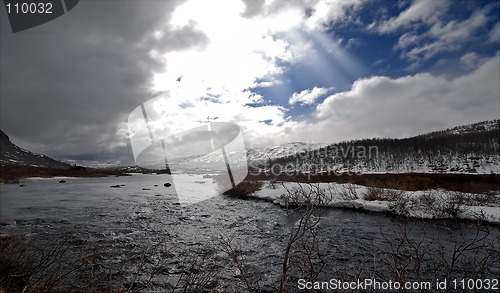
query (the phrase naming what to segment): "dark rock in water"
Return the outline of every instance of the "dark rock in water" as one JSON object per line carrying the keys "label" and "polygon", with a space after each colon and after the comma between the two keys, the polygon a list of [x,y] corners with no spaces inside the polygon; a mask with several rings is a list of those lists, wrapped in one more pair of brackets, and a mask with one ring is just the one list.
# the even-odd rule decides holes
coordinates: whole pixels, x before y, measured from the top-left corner
{"label": "dark rock in water", "polygon": [[27,185],[23,184],[18,185],[21,187],[25,187]]}
{"label": "dark rock in water", "polygon": [[125,184],[121,184],[120,186],[125,186]]}
{"label": "dark rock in water", "polygon": [[155,196],[163,196],[160,194],[155,194]]}
{"label": "dark rock in water", "polygon": [[159,185],[157,184],[153,185],[156,187]]}
{"label": "dark rock in water", "polygon": [[152,190],[149,188],[142,188],[142,190]]}
{"label": "dark rock in water", "polygon": [[17,222],[14,220],[10,220],[8,221],[4,221],[0,222],[0,226],[11,226],[16,225]]}
{"label": "dark rock in water", "polygon": [[109,187],[117,188],[120,188],[122,186],[118,185],[113,185]]}
{"label": "dark rock in water", "polygon": [[66,180],[60,180],[59,183],[66,183]]}
{"label": "dark rock in water", "polygon": [[166,187],[170,187],[171,185],[171,183],[168,183],[168,182],[163,185]]}

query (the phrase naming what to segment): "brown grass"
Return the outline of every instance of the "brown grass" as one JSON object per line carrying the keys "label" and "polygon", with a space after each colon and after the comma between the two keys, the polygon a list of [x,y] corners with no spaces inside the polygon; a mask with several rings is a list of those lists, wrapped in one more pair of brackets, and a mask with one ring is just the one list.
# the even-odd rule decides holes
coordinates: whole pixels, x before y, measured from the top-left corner
{"label": "brown grass", "polygon": [[78,177],[95,177],[118,176],[127,176],[127,174],[121,171],[105,170],[89,169],[82,171],[71,169],[64,169],[48,168],[25,166],[0,166],[0,182],[5,183],[18,183],[19,180],[30,177],[41,177],[48,178],[57,176]]}
{"label": "brown grass", "polygon": [[469,193],[484,193],[490,191],[500,191],[500,174],[478,174],[474,175],[468,174],[440,174],[430,173],[374,174],[365,174],[361,175],[343,174],[339,175],[331,174],[321,174],[309,176],[305,174],[299,174],[292,176],[281,174],[276,176],[252,173],[247,176],[247,180],[273,180],[314,183],[323,182],[350,183],[377,188],[399,189],[410,191],[433,189],[440,188],[452,191],[459,191]]}
{"label": "brown grass", "polygon": [[244,198],[251,194],[256,192],[261,189],[263,185],[263,181],[254,181],[244,180],[233,188],[226,191],[223,194],[227,196],[240,198]]}

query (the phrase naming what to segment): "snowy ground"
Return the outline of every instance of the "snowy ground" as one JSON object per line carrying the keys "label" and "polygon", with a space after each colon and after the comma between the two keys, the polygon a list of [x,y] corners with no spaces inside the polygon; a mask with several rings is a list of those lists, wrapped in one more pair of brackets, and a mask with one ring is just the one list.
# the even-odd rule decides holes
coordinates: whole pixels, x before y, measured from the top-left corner
{"label": "snowy ground", "polygon": [[492,192],[485,194],[475,194],[443,190],[444,189],[433,190],[409,191],[368,187],[353,184],[321,183],[312,184],[285,182],[267,182],[261,189],[250,196],[268,200],[283,206],[289,205],[293,206],[302,205],[310,201],[321,206],[350,208],[376,212],[385,212],[415,218],[438,219],[453,218],[484,221],[492,223],[500,223],[500,192]]}

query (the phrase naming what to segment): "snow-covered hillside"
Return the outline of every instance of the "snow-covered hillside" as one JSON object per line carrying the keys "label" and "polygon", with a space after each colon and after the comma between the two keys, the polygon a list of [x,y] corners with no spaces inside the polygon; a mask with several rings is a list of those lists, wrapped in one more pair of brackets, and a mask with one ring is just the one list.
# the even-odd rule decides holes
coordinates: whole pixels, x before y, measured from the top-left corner
{"label": "snow-covered hillside", "polygon": [[[309,153],[327,145],[328,144],[311,144],[300,142],[294,142],[270,147],[249,149],[244,151],[234,152],[227,152],[226,154],[231,165],[236,165],[240,166],[243,164],[248,165],[249,167],[261,165],[268,161],[290,156],[299,153]],[[175,159],[169,162],[169,166],[174,170],[183,170],[195,168],[200,169],[210,169],[215,166],[220,166],[221,163],[224,163],[224,158],[221,152],[214,152],[206,155],[185,157]],[[162,164],[154,165],[158,169]]]}
{"label": "snow-covered hillside", "polygon": [[371,139],[343,142],[326,146],[310,152],[271,160],[258,168],[282,169],[287,171],[298,170],[302,172],[322,172],[329,171],[342,172],[379,173],[473,173],[481,174],[500,173],[499,119],[494,121],[487,121],[402,139]]}
{"label": "snow-covered hillside", "polygon": [[321,183],[311,184],[288,182],[273,183],[268,181],[264,187],[249,196],[266,200],[284,206],[304,205],[309,201],[321,206],[348,208],[374,212],[391,213],[412,218],[431,219],[456,218],[474,221],[483,221],[500,224],[500,193],[496,192],[488,195],[449,191],[441,189],[410,191],[369,187],[348,183],[344,184],[334,183]]}
{"label": "snow-covered hillside", "polygon": [[[340,172],[377,173],[474,173],[481,174],[500,173],[499,120],[494,120],[461,126],[403,139],[370,139],[351,141],[332,144],[311,144],[298,142],[258,149],[248,149],[245,154],[240,152],[228,153],[228,159],[231,164],[240,164],[247,160],[250,170],[258,171],[289,172]],[[224,161],[222,154],[215,152],[204,156],[187,157],[170,161],[169,165],[174,169],[188,169],[194,167],[201,169],[208,169]]]}

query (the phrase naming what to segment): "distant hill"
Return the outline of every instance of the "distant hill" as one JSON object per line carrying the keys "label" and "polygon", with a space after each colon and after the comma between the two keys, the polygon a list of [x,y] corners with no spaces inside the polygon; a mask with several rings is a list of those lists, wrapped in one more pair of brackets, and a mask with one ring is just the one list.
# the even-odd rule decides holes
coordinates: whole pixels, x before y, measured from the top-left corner
{"label": "distant hill", "polygon": [[11,142],[7,134],[0,130],[0,166],[23,166],[42,167],[46,168],[67,169],[71,167],[71,165],[66,163],[55,160],[47,156],[40,154],[33,153],[27,150],[23,149]]}
{"label": "distant hill", "polygon": [[[379,173],[439,173],[500,174],[500,120],[492,120],[461,126],[402,139],[379,138],[356,140],[330,144],[310,144],[299,142],[258,149],[250,149],[243,153],[228,153],[227,155],[232,164],[244,164],[246,156],[251,171],[270,171],[272,166],[277,173],[281,171],[300,172],[317,172],[334,171],[340,173],[344,172]],[[33,166],[68,169],[71,165],[23,149],[13,144],[5,133],[0,130],[0,166]],[[219,166],[224,159],[220,154],[212,153],[205,155],[180,158],[170,161],[169,165],[176,170],[190,170],[195,166],[197,170],[209,169],[214,166]],[[141,167],[128,167],[119,171],[126,172],[147,172]],[[164,162],[152,162],[153,169],[164,170]]]}
{"label": "distant hill", "polygon": [[[330,144],[311,144],[300,142],[289,143],[276,146],[257,149],[247,149],[246,156],[251,171],[271,171],[272,166],[275,174],[281,171],[298,172],[325,172],[323,171],[374,173],[446,173],[487,174],[493,173],[500,174],[499,120],[492,120],[461,126],[402,139],[379,138],[356,140]],[[170,161],[170,166],[176,170],[188,170],[193,168],[210,170],[212,166],[219,166],[224,159],[220,153],[215,152],[207,155],[180,158]],[[230,152],[226,154],[231,162],[237,164],[243,163],[245,156],[242,152]],[[158,168],[163,163],[159,161]]]}
{"label": "distant hill", "polygon": [[311,148],[295,154],[269,160],[263,164],[257,164],[257,170],[271,166],[285,170],[298,170],[304,172],[314,172],[335,170],[339,172],[350,171],[368,173],[477,173],[485,174],[500,173],[500,139],[499,120],[493,120],[476,123],[402,139],[379,138],[350,141],[332,144],[318,148]]}

